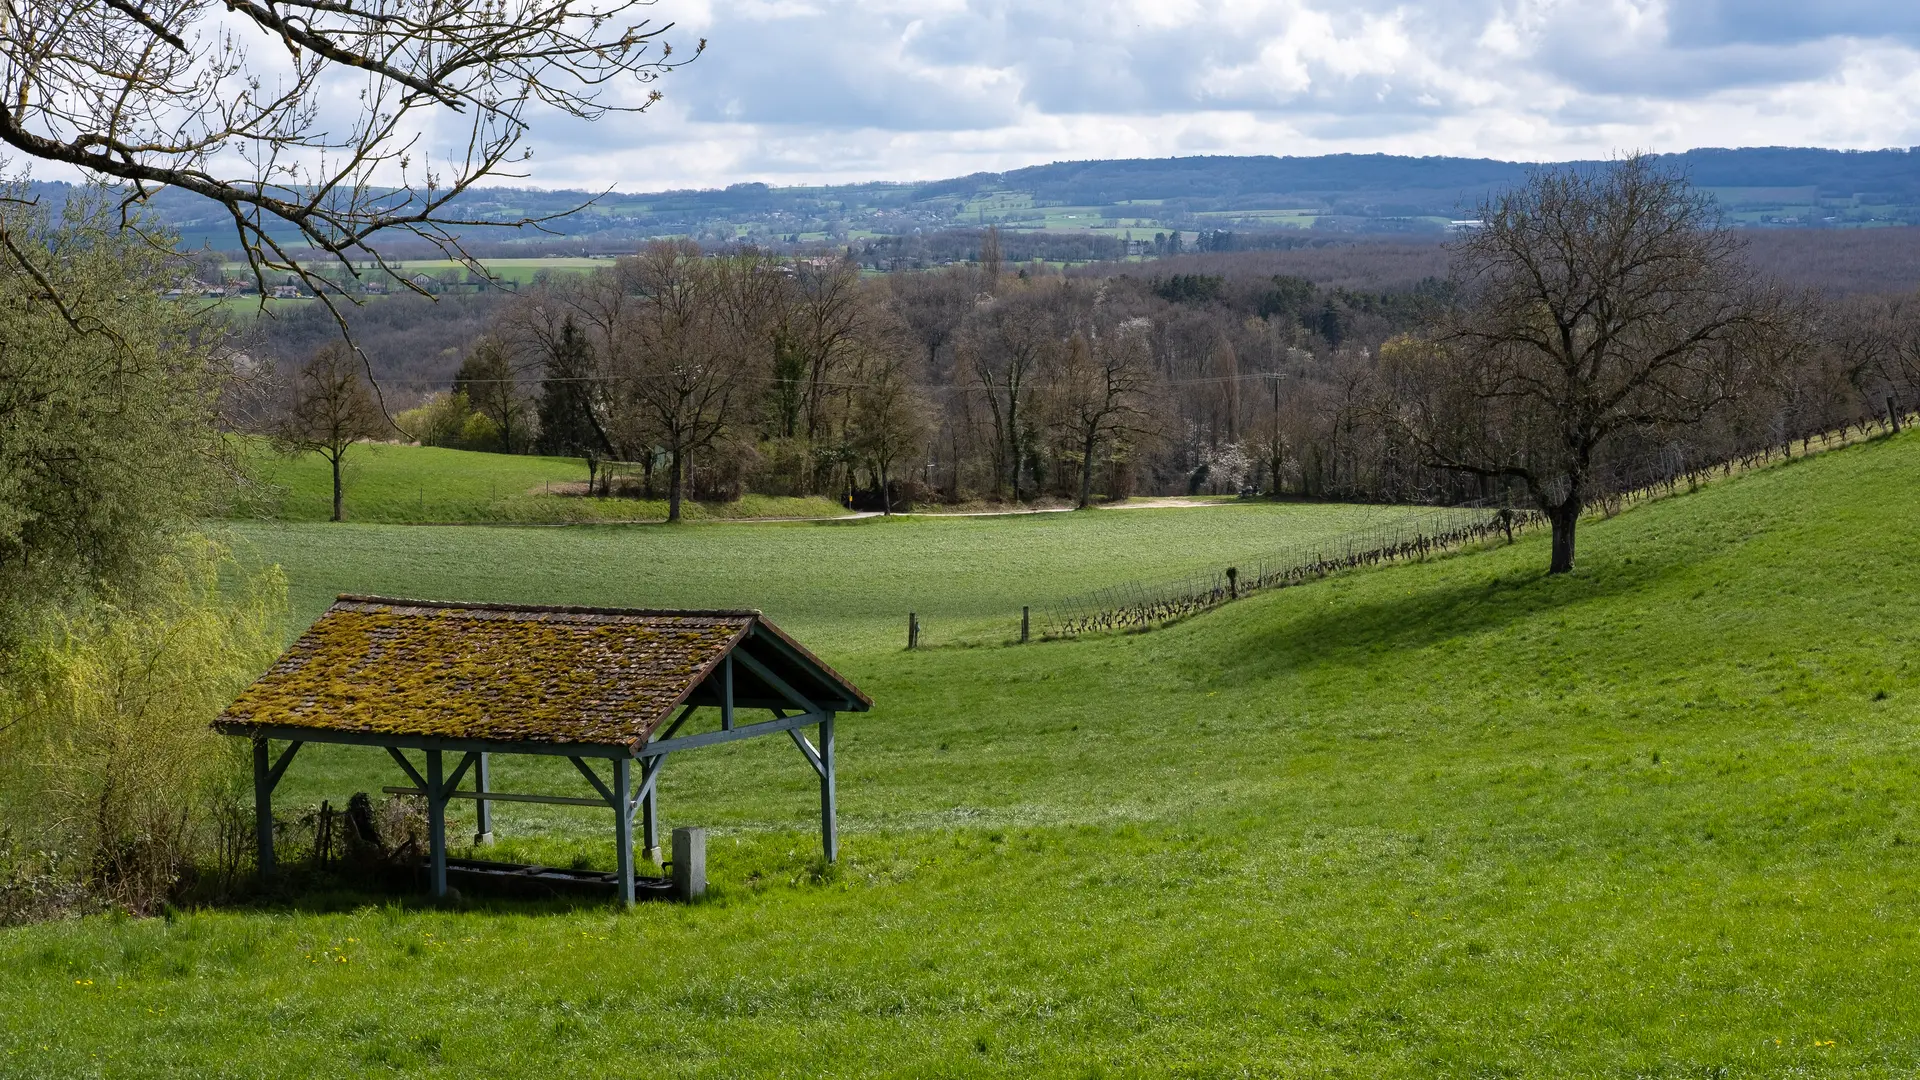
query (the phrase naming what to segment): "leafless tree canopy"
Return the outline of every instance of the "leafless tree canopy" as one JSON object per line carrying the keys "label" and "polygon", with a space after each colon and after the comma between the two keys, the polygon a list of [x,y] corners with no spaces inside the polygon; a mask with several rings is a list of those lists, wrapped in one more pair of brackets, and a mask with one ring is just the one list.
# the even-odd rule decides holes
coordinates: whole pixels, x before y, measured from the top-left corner
{"label": "leafless tree canopy", "polygon": [[389,428],[386,416],[376,403],[362,373],[361,364],[343,343],[333,342],[321,347],[301,368],[293,382],[287,410],[273,433],[276,446],[285,453],[318,452],[330,462],[332,481],[332,520],[344,519],[343,462],[348,452],[361,440],[380,437]]}
{"label": "leafless tree canopy", "polygon": [[1465,301],[1428,341],[1402,343],[1390,352],[1405,429],[1434,466],[1521,484],[1555,525],[1554,572],[1572,569],[1574,526],[1585,503],[1607,486],[1595,473],[1632,438],[1687,428],[1764,385],[1775,360],[1800,329],[1788,304],[1753,277],[1736,235],[1721,225],[1710,201],[1690,190],[1684,178],[1659,171],[1649,159],[1636,156],[1597,172],[1547,171],[1483,207],[1484,226],[1465,239],[1457,251]]}
{"label": "leafless tree canopy", "polygon": [[[526,139],[536,106],[584,120],[645,109],[659,92],[635,92],[678,65],[662,26],[639,18],[651,0],[85,0],[73,3],[0,0],[0,140],[32,158],[68,164],[127,185],[130,205],[163,186],[178,187],[223,204],[258,279],[268,270],[297,273],[320,295],[340,296],[340,288],[298,261],[302,248],[319,248],[351,272],[354,258],[377,258],[382,234],[404,233],[431,242],[448,256],[470,264],[456,230],[475,223],[457,218],[451,202],[482,179],[510,177],[530,152]],[[462,134],[450,150],[431,146],[425,133],[452,125]]]}

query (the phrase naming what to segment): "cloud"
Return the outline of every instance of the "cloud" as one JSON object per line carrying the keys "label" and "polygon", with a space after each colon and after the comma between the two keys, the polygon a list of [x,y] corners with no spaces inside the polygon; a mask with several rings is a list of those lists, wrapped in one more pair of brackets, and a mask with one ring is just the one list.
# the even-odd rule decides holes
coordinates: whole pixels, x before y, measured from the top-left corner
{"label": "cloud", "polygon": [[693,0],[678,10],[665,0],[655,12],[712,41],[708,55],[662,82],[669,99],[645,117],[614,117],[598,125],[542,124],[531,182],[553,186],[610,182],[630,191],[758,180],[777,183],[936,177],[1057,160],[1184,153],[1427,152],[1540,161],[1630,149],[1679,150],[1702,145],[1800,144],[1866,148],[1920,143],[1920,6],[1909,0],[1014,0]]}

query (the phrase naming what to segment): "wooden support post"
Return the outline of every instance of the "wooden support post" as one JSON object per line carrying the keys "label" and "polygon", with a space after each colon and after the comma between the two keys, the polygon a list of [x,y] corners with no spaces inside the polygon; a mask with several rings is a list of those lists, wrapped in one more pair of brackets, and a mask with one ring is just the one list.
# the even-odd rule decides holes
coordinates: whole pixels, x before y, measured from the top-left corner
{"label": "wooden support post", "polygon": [[268,740],[264,738],[255,738],[252,746],[253,754],[256,815],[256,835],[258,871],[263,880],[271,880],[275,873],[275,862],[271,794],[273,789]]}
{"label": "wooden support post", "polygon": [[1030,609],[1027,605],[1022,607],[1020,634],[1020,643],[1027,643],[1030,639]]}
{"label": "wooden support post", "polygon": [[480,797],[476,799],[476,834],[474,840],[476,846],[491,845],[494,839],[491,818],[490,802],[484,796],[491,790],[490,779],[490,754],[483,751],[479,757],[476,770],[475,791]]}
{"label": "wooden support post", "polygon": [[1238,571],[1236,567],[1228,567],[1226,570],[1226,576],[1229,587],[1229,599],[1238,599],[1237,585]]}
{"label": "wooden support post", "polygon": [[834,764],[834,714],[828,711],[819,726],[819,745],[817,749],[822,765],[820,781],[823,848],[826,861],[830,863],[837,861],[838,846],[837,839],[836,801]]}
{"label": "wooden support post", "polygon": [[632,823],[633,809],[632,805],[631,758],[620,757],[613,760],[614,778],[613,790],[617,793],[619,805],[615,807],[615,816],[617,880],[620,899],[623,905],[632,906],[635,901],[635,872]]}
{"label": "wooden support post", "polygon": [[[659,821],[657,809],[657,783],[647,785],[644,780],[653,778],[649,776],[643,779],[644,790],[641,801],[642,823],[642,841],[645,857],[656,864],[662,860],[659,839]],[[644,768],[649,772],[657,772],[664,764],[665,756],[652,758]]]}
{"label": "wooden support post", "polygon": [[916,613],[910,611],[908,626],[908,650],[917,649],[919,633],[919,626]]}
{"label": "wooden support post", "polygon": [[734,719],[734,694],[733,661],[732,655],[728,654],[722,661],[723,690],[722,705],[721,730],[726,731],[732,730]]}
{"label": "wooden support post", "polygon": [[447,801],[444,789],[443,751],[437,749],[426,750],[427,767],[426,786],[429,833],[429,879],[431,895],[438,900],[447,894],[445,809]]}

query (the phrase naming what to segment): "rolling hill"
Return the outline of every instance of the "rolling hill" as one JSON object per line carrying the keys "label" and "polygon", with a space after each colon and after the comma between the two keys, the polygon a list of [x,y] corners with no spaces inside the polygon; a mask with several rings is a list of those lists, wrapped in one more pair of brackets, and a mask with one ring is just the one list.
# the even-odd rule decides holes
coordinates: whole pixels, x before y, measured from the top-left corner
{"label": "rolling hill", "polygon": [[[596,194],[582,191],[480,188],[455,203],[451,212],[474,219],[508,221],[592,205],[524,237],[511,230],[470,229],[467,239],[489,255],[577,255],[631,250],[638,240],[668,235],[747,239],[773,246],[968,232],[989,225],[1046,240],[1058,257],[1102,258],[1124,253],[1124,239],[1149,240],[1156,232],[1185,231],[1190,249],[1199,233],[1234,232],[1238,245],[1271,246],[1300,241],[1306,233],[1437,233],[1488,194],[1524,178],[1530,164],[1470,158],[1333,155],[1317,157],[1203,157],[1062,162],[928,182],[884,182],[818,187],[778,187],[746,182],[720,190]],[[1694,149],[1663,159],[1715,194],[1737,223],[1753,226],[1833,227],[1920,223],[1920,155],[1901,149],[1861,152],[1778,148]],[[233,247],[230,225],[219,206],[169,188],[154,196],[152,208],[179,231],[186,247]],[[965,257],[965,237],[948,246]],[[60,185],[40,185],[55,195]]]}
{"label": "rolling hill", "polygon": [[[1914,667],[1920,432],[1745,474],[1586,526],[1578,573],[1546,578],[1544,539],[1260,595],[1152,634],[900,652],[893,602],[911,588],[959,588],[926,531],[881,552],[870,540],[897,523],[815,526],[807,565],[823,594],[865,583],[860,611],[796,600],[796,627],[880,703],[840,733],[844,861],[821,867],[809,834],[810,774],[790,749],[746,743],[668,767],[661,802],[669,823],[713,825],[709,904],[619,911],[473,902],[436,911],[410,899],[322,891],[144,921],[97,917],[0,931],[0,1074],[323,1075],[382,1070],[430,1076],[527,1074],[1081,1076],[1898,1076],[1920,1069],[1920,1016],[1910,1004],[1920,933],[1920,671]],[[351,569],[427,593],[466,592],[472,530],[277,524],[248,534],[308,592]],[[638,598],[650,592],[649,533],[549,529],[538,565],[487,560],[495,599]],[[606,862],[609,830],[597,814],[559,810],[497,818],[507,852],[548,861]],[[376,754],[305,754],[288,776],[291,807],[394,781]],[[670,579],[676,600],[738,594],[757,572],[749,547],[707,579]],[[1090,535],[1077,551],[1123,575],[1139,535],[1117,548]],[[537,763],[502,786],[564,775]]]}

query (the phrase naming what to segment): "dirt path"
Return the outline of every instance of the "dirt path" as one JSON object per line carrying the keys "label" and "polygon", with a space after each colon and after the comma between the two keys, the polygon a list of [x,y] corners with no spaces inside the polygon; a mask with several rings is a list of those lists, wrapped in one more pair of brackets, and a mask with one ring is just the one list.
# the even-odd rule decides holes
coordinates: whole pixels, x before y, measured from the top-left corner
{"label": "dirt path", "polygon": [[1152,497],[1131,500],[1123,504],[1099,507],[1103,509],[1120,510],[1166,508],[1194,508],[1226,506],[1231,504],[1223,501],[1180,497]]}
{"label": "dirt path", "polygon": [[[535,528],[559,528],[605,526],[664,525],[664,518],[590,520],[563,522],[474,521],[462,522],[409,522],[404,524],[439,527],[454,526]],[[685,523],[702,525],[841,522],[884,517],[881,511],[854,511],[830,517],[787,517],[775,516],[698,518]],[[1055,506],[969,511],[900,511],[893,516],[921,518],[976,518],[1044,514],[1073,513],[1076,508],[1069,506]],[[1227,503],[1175,497],[1135,499],[1120,505],[1094,505],[1095,510],[1117,510],[1175,508],[1198,508],[1220,506]]]}

